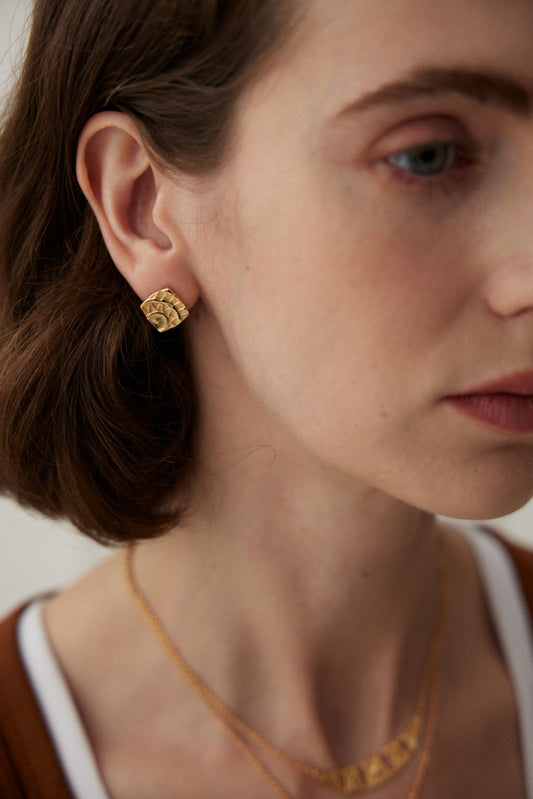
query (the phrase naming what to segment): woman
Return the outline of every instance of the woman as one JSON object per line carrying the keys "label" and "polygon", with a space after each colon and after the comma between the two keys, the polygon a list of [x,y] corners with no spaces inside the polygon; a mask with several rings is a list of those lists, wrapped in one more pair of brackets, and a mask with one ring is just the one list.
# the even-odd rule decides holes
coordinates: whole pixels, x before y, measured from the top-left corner
{"label": "woman", "polygon": [[526,598],[533,604],[533,565],[527,553],[512,550],[493,534],[435,517],[489,518],[511,512],[529,500],[533,483],[533,249],[531,241],[533,134],[531,115],[533,7],[527,0],[427,2],[392,0],[37,0],[26,63],[4,126],[1,153],[3,323],[0,358],[1,470],[3,489],[34,509],[69,518],[85,533],[125,547],[75,586],[20,611],[2,624],[2,795],[96,799],[324,797],[345,793],[408,799],[533,799],[532,641]]}

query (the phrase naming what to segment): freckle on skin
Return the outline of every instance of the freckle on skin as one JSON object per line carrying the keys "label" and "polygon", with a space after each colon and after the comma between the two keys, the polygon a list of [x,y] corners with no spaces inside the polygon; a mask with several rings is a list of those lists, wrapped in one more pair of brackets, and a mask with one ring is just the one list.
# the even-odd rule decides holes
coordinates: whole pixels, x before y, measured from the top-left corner
{"label": "freckle on skin", "polygon": [[251,269],[252,268],[248,265],[245,266],[245,271],[250,271]]}

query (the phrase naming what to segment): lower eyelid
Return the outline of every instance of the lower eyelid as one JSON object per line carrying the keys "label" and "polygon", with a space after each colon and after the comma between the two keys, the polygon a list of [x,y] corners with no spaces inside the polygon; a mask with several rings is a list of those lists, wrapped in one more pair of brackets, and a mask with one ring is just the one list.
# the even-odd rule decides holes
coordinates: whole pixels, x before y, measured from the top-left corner
{"label": "lower eyelid", "polygon": [[472,161],[471,155],[466,156],[459,153],[457,158],[464,159],[463,165],[455,165],[433,176],[421,176],[381,160],[376,166],[378,175],[385,186],[389,185],[391,190],[405,191],[414,197],[427,201],[437,193],[439,197],[444,198],[461,197],[474,191],[479,182],[480,174],[483,170],[483,164],[478,161]]}

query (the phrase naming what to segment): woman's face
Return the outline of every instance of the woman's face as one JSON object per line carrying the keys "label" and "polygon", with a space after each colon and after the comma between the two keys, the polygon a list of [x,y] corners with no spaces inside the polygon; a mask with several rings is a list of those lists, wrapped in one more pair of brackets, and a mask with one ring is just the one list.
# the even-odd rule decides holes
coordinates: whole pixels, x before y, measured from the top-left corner
{"label": "woman's face", "polygon": [[241,381],[247,401],[334,473],[351,476],[420,507],[449,515],[479,517],[508,513],[529,498],[533,484],[533,435],[495,426],[463,414],[447,398],[493,379],[533,369],[533,124],[530,95],[533,90],[533,2],[525,0],[313,0],[291,48],[244,97],[239,112],[235,154],[213,185],[193,246],[203,297],[214,316],[199,316],[198,325],[214,325],[231,358],[221,363],[212,340],[210,354],[199,353],[200,384],[210,368],[229,381]]}

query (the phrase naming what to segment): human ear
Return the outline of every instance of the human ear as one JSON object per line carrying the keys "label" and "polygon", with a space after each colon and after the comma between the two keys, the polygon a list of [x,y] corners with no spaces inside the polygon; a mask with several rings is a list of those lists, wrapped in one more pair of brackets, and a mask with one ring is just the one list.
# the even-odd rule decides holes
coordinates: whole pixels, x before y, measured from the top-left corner
{"label": "human ear", "polygon": [[78,143],[76,170],[79,184],[94,212],[109,252],[116,266],[141,299],[162,288],[169,287],[178,293],[188,307],[192,306],[198,297],[199,289],[189,263],[187,243],[175,221],[175,214],[169,211],[172,197],[176,197],[176,188],[169,176],[158,167],[148,153],[135,122],[128,115],[119,112],[101,112],[90,119],[83,130]]}

